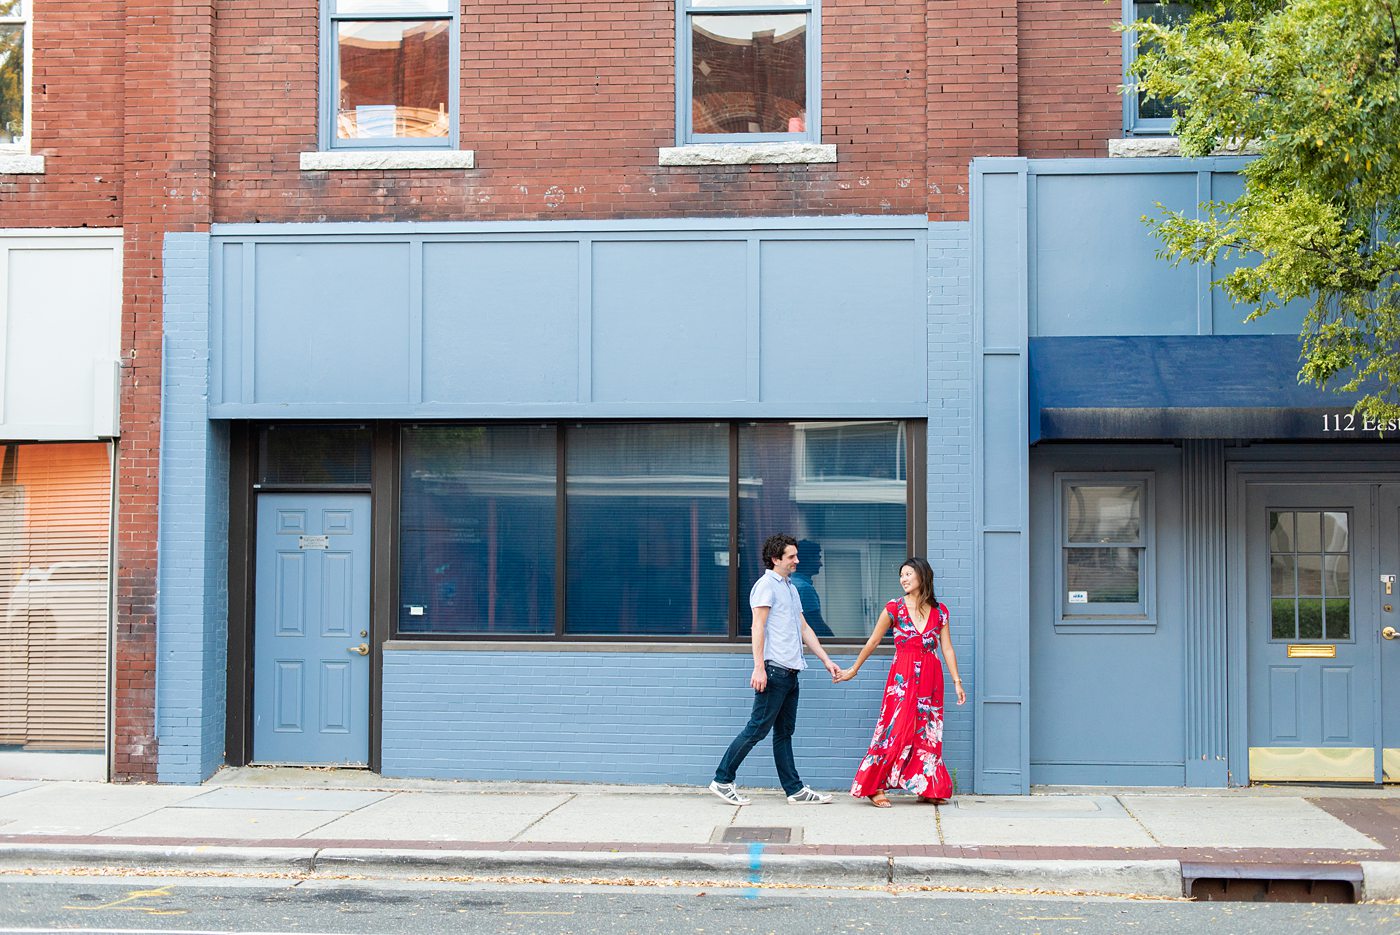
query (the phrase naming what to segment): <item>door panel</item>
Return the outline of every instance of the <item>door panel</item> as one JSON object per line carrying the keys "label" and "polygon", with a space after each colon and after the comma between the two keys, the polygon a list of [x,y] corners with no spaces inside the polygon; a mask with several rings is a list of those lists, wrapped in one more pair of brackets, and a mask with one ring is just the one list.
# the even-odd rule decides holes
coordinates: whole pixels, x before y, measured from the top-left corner
{"label": "door panel", "polygon": [[[1378,497],[1379,568],[1377,575],[1363,583],[1377,595],[1379,632],[1374,643],[1381,670],[1380,706],[1382,723],[1383,781],[1400,783],[1400,638],[1385,638],[1386,627],[1400,632],[1400,484],[1381,485]],[[1387,594],[1387,583],[1383,578],[1393,577]]]}
{"label": "door panel", "polygon": [[362,494],[263,494],[258,499],[254,640],[254,762],[264,763],[364,765],[368,763],[369,658],[357,650],[368,643],[370,624],[370,497]]}
{"label": "door panel", "polygon": [[1368,582],[1373,580],[1376,538],[1372,522],[1372,485],[1354,484],[1252,485],[1247,496],[1246,566],[1249,709],[1249,772],[1251,780],[1341,781],[1374,782],[1377,770],[1375,619]]}

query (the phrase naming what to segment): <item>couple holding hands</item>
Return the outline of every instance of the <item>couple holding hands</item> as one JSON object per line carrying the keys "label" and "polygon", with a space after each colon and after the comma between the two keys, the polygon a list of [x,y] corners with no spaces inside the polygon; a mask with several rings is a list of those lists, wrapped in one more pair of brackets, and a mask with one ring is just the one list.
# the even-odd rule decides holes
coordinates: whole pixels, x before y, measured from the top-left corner
{"label": "couple holding hands", "polygon": [[832,796],[814,791],[800,780],[793,758],[791,740],[796,724],[799,673],[805,666],[803,644],[819,657],[836,683],[852,680],[892,626],[896,648],[871,744],[856,773],[850,794],[877,807],[889,807],[886,789],[905,789],[922,799],[938,803],[952,796],[952,782],[942,759],[943,671],[936,651],[940,649],[951,673],[959,706],[966,700],[948,628],[948,612],[934,594],[932,569],[924,558],[911,557],[900,566],[899,579],[903,595],[888,601],[852,667],[843,670],[829,657],[803,616],[801,601],[790,577],[799,563],[795,538],[780,534],[767,538],[761,554],[767,570],[751,589],[753,669],[750,682],[755,694],[751,718],[723,755],[709,790],[731,805],[750,803],[735,787],[736,770],[753,747],[772,729],[775,766],[789,802],[796,804],[826,804]]}

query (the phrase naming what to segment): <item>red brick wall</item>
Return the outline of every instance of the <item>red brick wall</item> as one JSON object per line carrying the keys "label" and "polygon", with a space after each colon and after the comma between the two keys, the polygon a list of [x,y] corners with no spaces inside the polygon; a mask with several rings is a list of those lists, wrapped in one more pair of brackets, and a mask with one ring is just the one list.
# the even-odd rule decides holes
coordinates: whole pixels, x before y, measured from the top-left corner
{"label": "red brick wall", "polygon": [[155,781],[157,748],[154,729],[156,553],[161,371],[162,243],[165,232],[207,229],[210,218],[213,0],[126,0],[125,68],[120,72],[126,104],[123,125],[125,178],[124,213],[124,286],[122,324],[123,371],[117,493],[117,560],[114,709],[115,715],[114,778],[120,781]]}
{"label": "red brick wall", "polygon": [[828,0],[823,9],[823,127],[825,142],[838,144],[840,163],[834,166],[658,167],[657,149],[674,144],[675,22],[673,0],[617,2],[464,3],[462,13],[460,146],[476,151],[478,170],[300,173],[297,156],[317,146],[317,7],[314,0],[247,0],[220,5],[216,99],[217,186],[214,215],[218,221],[267,221],[572,218],[924,212],[924,3],[898,0],[874,8],[858,0]]}
{"label": "red brick wall", "polygon": [[32,74],[31,153],[45,156],[46,170],[43,175],[0,175],[0,228],[53,227],[111,227],[120,225],[123,151],[122,130],[124,20],[120,4],[93,3],[88,0],[41,0],[32,23]]}
{"label": "red brick wall", "polygon": [[924,213],[936,221],[967,218],[967,162],[982,155],[1106,155],[1106,141],[1120,132],[1118,5],[1096,0],[899,0],[875,8],[858,0],[827,0],[823,7],[822,122],[824,142],[838,144],[836,166],[657,167],[657,149],[674,143],[674,8],[671,0],[600,4],[588,2],[466,3],[462,12],[460,146],[476,151],[478,170],[300,173],[298,153],[316,149],[318,14],[315,0],[221,2],[217,45],[215,218],[221,221],[272,221],[654,217],[663,216]]}
{"label": "red brick wall", "polygon": [[1122,102],[1117,90],[1122,82],[1121,35],[1112,28],[1122,19],[1121,3],[1098,0],[1022,0],[1020,41],[1021,155],[1034,158],[1059,157],[1106,157],[1108,140],[1122,135]]}

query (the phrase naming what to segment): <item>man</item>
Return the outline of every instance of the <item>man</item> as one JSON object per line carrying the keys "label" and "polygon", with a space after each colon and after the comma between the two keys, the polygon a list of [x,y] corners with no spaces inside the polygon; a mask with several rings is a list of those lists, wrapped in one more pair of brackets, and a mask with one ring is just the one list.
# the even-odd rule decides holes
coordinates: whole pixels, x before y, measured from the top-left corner
{"label": "man", "polygon": [[834,679],[841,672],[803,617],[800,598],[790,578],[799,562],[795,538],[780,533],[766,539],[761,553],[767,570],[751,589],[753,671],[749,682],[755,693],[751,718],[724,754],[709,789],[717,796],[731,805],[747,805],[751,801],[739,793],[735,785],[736,771],[753,746],[774,730],[773,753],[778,775],[790,804],[827,804],[832,797],[810,789],[800,779],[794,763],[791,740],[795,729],[799,694],[798,675],[806,666],[803,654],[803,643],[818,656]]}
{"label": "man", "polygon": [[804,539],[797,542],[797,552],[800,570],[796,570],[792,573],[791,578],[799,597],[804,618],[813,631],[819,637],[834,637],[833,633],[822,616],[820,597],[816,590],[812,580],[822,570],[821,546],[813,540]]}

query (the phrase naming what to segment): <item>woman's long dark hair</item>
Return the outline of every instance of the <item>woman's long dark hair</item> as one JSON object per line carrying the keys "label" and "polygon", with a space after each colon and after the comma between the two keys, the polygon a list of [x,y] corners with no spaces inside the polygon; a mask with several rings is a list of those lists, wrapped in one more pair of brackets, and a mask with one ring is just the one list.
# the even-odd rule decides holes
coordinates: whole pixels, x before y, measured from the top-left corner
{"label": "woman's long dark hair", "polygon": [[937,608],[938,604],[934,588],[934,575],[931,566],[923,557],[911,556],[901,564],[900,568],[909,567],[914,570],[919,579],[919,587],[917,593],[918,599],[932,610]]}

